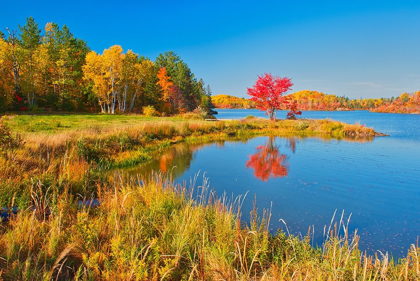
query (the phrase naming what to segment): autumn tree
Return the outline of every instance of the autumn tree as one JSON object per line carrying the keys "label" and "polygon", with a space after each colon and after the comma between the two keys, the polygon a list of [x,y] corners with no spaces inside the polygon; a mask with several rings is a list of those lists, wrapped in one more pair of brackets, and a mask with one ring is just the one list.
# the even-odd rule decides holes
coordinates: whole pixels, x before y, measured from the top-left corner
{"label": "autumn tree", "polygon": [[122,82],[123,75],[122,74],[124,54],[121,46],[117,46],[117,45],[103,51],[102,56],[92,51],[86,55],[86,64],[83,68],[85,79],[93,83],[93,88],[97,95],[102,112],[106,112],[109,114],[114,114],[116,108],[117,100],[122,100],[118,98],[121,90],[120,86]]}
{"label": "autumn tree", "polygon": [[158,86],[156,85],[157,81],[157,76],[156,76],[154,63],[150,60],[144,57],[140,57],[139,62],[136,66],[137,70],[135,94],[131,100],[130,107],[131,112],[135,106],[136,101],[138,95],[138,108],[142,108],[147,105],[154,105],[159,102],[158,99]]}
{"label": "autumn tree", "polygon": [[138,90],[137,83],[138,83],[139,71],[138,64],[139,66],[139,60],[138,55],[129,50],[124,56],[122,63],[121,84],[121,88],[120,93],[117,97],[118,101],[118,108],[119,112],[124,112],[127,110],[128,102],[131,99],[133,105],[136,98],[137,94],[136,90]]}
{"label": "autumn tree", "polygon": [[169,102],[170,98],[170,90],[173,84],[173,83],[170,79],[172,78],[167,74],[166,69],[166,67],[160,67],[160,68],[157,74],[158,80],[157,85],[159,85],[161,89],[162,95],[162,100],[165,102]]}
{"label": "autumn tree", "polygon": [[13,63],[9,60],[8,53],[9,44],[1,37],[0,40],[0,112],[5,112],[8,106],[12,103],[14,91],[13,74],[11,64]]}
{"label": "autumn tree", "polygon": [[17,31],[6,28],[8,35],[6,39],[7,44],[7,48],[5,50],[5,54],[8,66],[9,66],[12,72],[13,80],[13,98],[15,106],[14,109],[16,109],[23,105],[23,99],[20,97],[21,93],[21,88],[20,69],[21,65],[20,52],[20,42],[17,33]]}
{"label": "autumn tree", "polygon": [[[141,57],[130,50],[123,56],[121,72],[121,81],[117,95],[118,105],[118,110],[122,113],[128,111],[132,111],[138,99],[140,99],[140,108],[146,105],[155,105],[156,101],[149,99],[147,102],[145,101],[147,93],[146,87],[147,83],[155,83],[153,77],[155,75],[153,62],[148,59]],[[155,94],[150,94],[155,96]]]}
{"label": "autumn tree", "polygon": [[108,91],[109,93],[108,85],[103,69],[104,68],[103,64],[103,60],[101,56],[95,52],[93,50],[87,54],[86,59],[86,63],[83,67],[84,75],[86,80],[92,83],[92,90],[95,94],[99,104],[102,113],[107,113],[107,105],[109,109]]}
{"label": "autumn tree", "polygon": [[251,96],[251,100],[255,102],[257,108],[266,112],[269,116],[270,120],[276,120],[276,113],[286,101],[285,97],[283,95],[290,89],[293,84],[289,78],[281,78],[277,76],[273,76],[270,74],[265,74],[258,77],[257,81],[253,87],[247,89],[247,94]]}
{"label": "autumn tree", "polygon": [[123,50],[121,46],[116,45],[104,50],[102,57],[103,57],[103,65],[109,88],[108,95],[108,113],[114,114],[117,100],[117,96],[119,93],[119,88],[122,78],[122,67],[124,55],[123,54]]}
{"label": "autumn tree", "polygon": [[294,120],[296,119],[296,115],[301,115],[302,113],[299,109],[298,111],[297,102],[296,100],[289,102],[289,107],[290,111],[287,113],[287,117],[285,118]]}
{"label": "autumn tree", "polygon": [[182,97],[182,108],[186,111],[192,111],[200,105],[201,97],[201,90],[198,82],[191,70],[188,66],[178,55],[171,51],[159,55],[156,59],[155,65],[159,69],[165,67],[167,74],[171,77],[171,81],[176,85]]}
{"label": "autumn tree", "polygon": [[248,99],[227,95],[221,95],[223,94],[219,95],[216,95],[211,97],[211,101],[213,105],[217,108],[255,108],[254,102]]}
{"label": "autumn tree", "polygon": [[144,106],[152,105],[159,109],[163,108],[164,103],[171,107],[171,112],[192,111],[198,106],[208,106],[209,97],[205,95],[204,82],[197,80],[189,67],[179,56],[172,52],[167,52],[158,56],[155,64],[149,59],[129,51],[124,54],[121,46],[114,46],[99,54],[90,51],[85,41],[74,37],[69,28],[65,24],[61,27],[51,22],[46,24],[44,30],[39,29],[34,19],[30,17],[24,26],[15,31],[7,28],[7,34],[0,32],[0,106],[4,112],[6,108],[14,110],[34,110],[38,108],[69,111],[78,110],[96,110],[100,107],[102,112],[113,113],[117,112],[138,111]]}

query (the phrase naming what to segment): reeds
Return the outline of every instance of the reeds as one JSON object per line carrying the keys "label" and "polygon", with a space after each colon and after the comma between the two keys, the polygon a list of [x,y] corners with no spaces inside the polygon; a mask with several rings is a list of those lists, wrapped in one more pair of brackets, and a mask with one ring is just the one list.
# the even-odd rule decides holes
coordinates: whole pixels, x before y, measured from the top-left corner
{"label": "reeds", "polygon": [[[268,230],[270,212],[266,211],[260,218],[254,207],[249,224],[241,221],[241,208],[244,197],[233,199],[217,195],[209,189],[205,180],[202,186],[175,185],[166,176],[156,174],[148,178],[133,177],[127,180],[117,175],[113,186],[98,186],[99,207],[88,204],[77,204],[78,198],[67,192],[51,195],[38,189],[33,191],[36,205],[20,213],[3,227],[0,238],[0,255],[3,259],[1,277],[5,280],[39,280],[43,279],[64,280],[287,280],[416,280],[420,277],[419,248],[413,245],[406,258],[396,263],[386,255],[372,257],[361,253],[357,247],[359,239],[355,233],[350,239],[348,232],[348,220],[344,220],[344,213],[336,223],[334,218],[325,232],[325,241],[320,249],[310,245],[310,232],[302,239],[280,231],[273,235]],[[43,215],[44,206],[48,206],[50,211],[47,217]]]}

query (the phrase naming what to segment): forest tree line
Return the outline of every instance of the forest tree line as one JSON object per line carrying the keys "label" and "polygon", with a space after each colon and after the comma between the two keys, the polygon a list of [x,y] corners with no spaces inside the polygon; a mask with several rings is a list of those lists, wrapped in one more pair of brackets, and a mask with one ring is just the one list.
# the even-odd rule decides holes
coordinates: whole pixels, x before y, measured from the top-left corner
{"label": "forest tree line", "polygon": [[[369,99],[351,99],[347,97],[326,94],[317,91],[303,90],[285,96],[285,99],[289,101],[297,101],[297,110],[316,110],[321,111],[344,110],[369,110],[373,112],[402,113],[420,113],[420,91],[412,93],[404,93],[397,97]],[[255,108],[255,104],[251,100],[227,95],[217,95],[212,97],[212,101],[216,108]],[[288,109],[286,104],[283,109]]]}
{"label": "forest tree line", "polygon": [[102,54],[92,51],[86,42],[74,36],[66,25],[60,27],[54,23],[47,23],[42,31],[31,16],[24,25],[15,30],[7,28],[5,33],[0,32],[0,112],[11,111],[41,110],[56,111],[83,111],[108,113],[112,114],[116,113],[141,112],[144,106],[152,106],[162,114],[171,114],[187,112],[200,107],[206,110],[211,106],[211,90],[202,79],[197,79],[186,63],[176,54],[170,51],[160,55],[153,61],[130,50],[124,52],[121,46],[116,45],[104,50]]}

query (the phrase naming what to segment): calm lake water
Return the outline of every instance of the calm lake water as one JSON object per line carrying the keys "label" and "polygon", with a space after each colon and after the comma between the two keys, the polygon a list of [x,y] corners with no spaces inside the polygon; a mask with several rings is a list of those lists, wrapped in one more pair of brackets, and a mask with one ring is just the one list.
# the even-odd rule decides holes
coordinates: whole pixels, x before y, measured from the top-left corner
{"label": "calm lake water", "polygon": [[[323,119],[328,118],[345,122],[365,124],[380,132],[390,134],[390,137],[379,137],[369,142],[355,142],[332,140],[325,140],[318,138],[279,138],[259,137],[241,142],[228,142],[199,145],[180,145],[172,147],[159,159],[147,165],[138,167],[130,172],[148,173],[152,170],[172,171],[173,175],[177,182],[188,181],[200,172],[197,185],[201,185],[203,176],[209,178],[210,186],[219,194],[225,193],[231,197],[247,193],[243,206],[244,221],[248,218],[252,207],[255,193],[259,211],[272,205],[271,229],[286,228],[280,218],[286,222],[291,233],[306,235],[310,226],[315,228],[313,243],[320,245],[323,240],[324,226],[329,224],[336,210],[338,219],[344,210],[346,220],[351,213],[350,232],[357,230],[361,237],[360,248],[372,254],[377,250],[390,252],[394,257],[403,257],[411,244],[415,244],[420,233],[420,115],[413,115],[370,113],[366,111],[352,111],[350,112],[304,112],[301,118]],[[264,113],[257,110],[218,110],[218,119],[237,119],[250,115],[265,117]],[[278,118],[284,118],[286,112],[278,112]]]}

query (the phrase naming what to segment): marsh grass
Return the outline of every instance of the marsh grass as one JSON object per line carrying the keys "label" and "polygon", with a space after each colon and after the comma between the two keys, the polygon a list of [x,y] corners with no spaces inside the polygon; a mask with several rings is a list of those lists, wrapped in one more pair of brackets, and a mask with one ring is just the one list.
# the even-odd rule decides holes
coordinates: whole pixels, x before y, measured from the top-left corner
{"label": "marsh grass", "polygon": [[[329,120],[285,120],[274,122],[262,119],[253,119],[230,121],[207,122],[203,120],[192,120],[179,117],[157,118],[149,118],[137,115],[119,116],[95,115],[44,115],[39,116],[21,115],[17,116],[6,116],[3,121],[10,132],[19,131],[19,146],[13,147],[13,157],[0,157],[0,186],[3,191],[0,195],[0,202],[4,207],[18,206],[22,208],[30,203],[30,186],[35,182],[40,182],[47,188],[59,191],[68,187],[73,194],[91,194],[96,192],[96,186],[106,180],[106,171],[115,168],[130,167],[150,161],[162,153],[171,145],[182,142],[195,144],[231,140],[246,140],[257,135],[290,136],[316,136],[326,138],[345,138],[350,140],[365,141],[373,137],[374,130],[358,125],[349,125]],[[54,126],[57,121],[61,126]]]}
{"label": "marsh grass", "polygon": [[[348,226],[349,220],[344,219],[344,212],[338,220],[333,217],[330,226],[326,228],[323,246],[317,248],[311,247],[310,229],[307,236],[302,239],[280,231],[273,235],[269,231],[270,210],[258,212],[255,205],[249,224],[241,221],[241,208],[244,198],[229,199],[225,196],[219,196],[209,189],[205,180],[201,186],[174,185],[167,176],[155,174],[147,178],[132,177],[127,180],[117,174],[113,185],[100,185],[97,192],[100,205],[96,207],[86,204],[81,207],[75,203],[80,199],[67,192],[49,195],[39,189],[33,189],[34,202],[45,202],[21,212],[1,229],[0,244],[0,255],[4,260],[1,277],[5,280],[65,280],[69,279],[82,280],[381,280],[419,280],[419,248],[413,245],[406,258],[395,263],[387,254],[378,256],[367,256],[358,250],[359,237],[355,234],[349,239]],[[50,210],[48,217],[42,216],[42,209],[47,204]]]}

